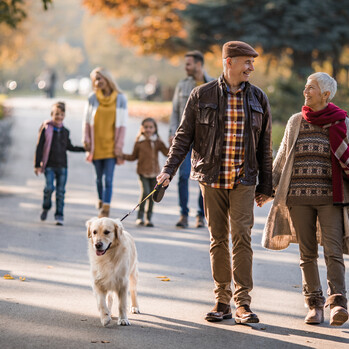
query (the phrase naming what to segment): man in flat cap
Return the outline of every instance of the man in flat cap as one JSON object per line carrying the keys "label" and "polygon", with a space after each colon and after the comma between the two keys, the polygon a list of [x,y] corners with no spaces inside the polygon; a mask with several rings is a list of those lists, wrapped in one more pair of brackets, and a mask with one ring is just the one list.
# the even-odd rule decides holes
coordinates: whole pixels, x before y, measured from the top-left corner
{"label": "man in flat cap", "polygon": [[[211,239],[210,252],[212,272],[215,285],[215,293],[216,303],[213,309],[206,315],[205,320],[215,322],[232,318],[230,303],[232,297],[236,307],[235,322],[240,323],[256,323],[260,321],[250,308],[251,298],[249,294],[253,287],[252,270],[251,229],[253,225],[253,216],[254,200],[257,195],[272,195],[272,187],[271,113],[267,97],[262,90],[248,82],[251,74],[254,70],[254,58],[259,55],[249,44],[238,41],[231,41],[224,44],[222,51],[223,65],[223,74],[216,80],[195,88],[192,92],[183,113],[182,120],[174,138],[167,161],[156,180],[167,187],[193,143],[191,178],[199,181],[204,200],[204,208]],[[232,264],[229,249],[229,237],[230,233],[232,237]],[[234,293],[232,292],[231,280],[234,284]]]}

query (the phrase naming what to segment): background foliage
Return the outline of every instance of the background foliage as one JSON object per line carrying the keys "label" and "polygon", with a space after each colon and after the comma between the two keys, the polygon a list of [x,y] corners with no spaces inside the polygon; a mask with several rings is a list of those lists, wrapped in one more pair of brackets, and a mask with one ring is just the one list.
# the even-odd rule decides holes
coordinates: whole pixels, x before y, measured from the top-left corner
{"label": "background foliage", "polygon": [[233,32],[235,37],[261,47],[264,53],[269,55],[271,60],[279,59],[286,54],[292,62],[292,69],[295,74],[303,78],[312,72],[312,64],[316,62],[323,64],[326,60],[331,64],[332,74],[335,78],[341,68],[340,60],[344,48],[349,42],[349,0],[323,0],[319,1],[309,0],[222,0],[216,2],[205,1],[189,5],[183,15],[192,23],[190,34],[190,41],[198,44],[201,49],[206,50],[217,43],[222,45],[225,41],[231,40]]}
{"label": "background foliage", "polygon": [[251,82],[265,90],[270,99],[274,121],[280,122],[280,129],[292,114],[299,111],[303,103],[302,93],[307,75],[315,71],[324,71],[336,77],[339,87],[334,103],[349,111],[348,95],[349,84],[349,0],[165,0],[84,0],[80,1],[60,0],[0,0],[0,88],[9,79],[15,79],[20,89],[33,90],[36,78],[44,68],[52,68],[57,72],[60,87],[64,80],[71,77],[87,76],[96,65],[103,65],[112,71],[122,88],[130,92],[139,84],[144,84],[150,75],[156,75],[166,94],[166,99],[171,99],[175,84],[184,77],[183,54],[187,49],[201,49],[205,54],[205,66],[210,76],[217,77],[221,74],[221,45],[228,40],[244,40],[256,47],[260,55],[256,62]]}

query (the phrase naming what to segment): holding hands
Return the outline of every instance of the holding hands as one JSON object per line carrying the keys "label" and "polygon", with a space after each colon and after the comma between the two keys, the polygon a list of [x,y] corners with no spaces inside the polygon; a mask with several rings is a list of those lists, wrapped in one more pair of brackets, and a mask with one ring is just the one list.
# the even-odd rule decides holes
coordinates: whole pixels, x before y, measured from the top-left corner
{"label": "holding hands", "polygon": [[255,200],[257,204],[258,207],[261,207],[266,203],[273,200],[273,197],[271,197],[267,195],[259,193],[256,193],[255,196]]}
{"label": "holding hands", "polygon": [[34,172],[37,177],[41,172],[42,174],[42,167],[36,167],[35,169],[34,167]]}

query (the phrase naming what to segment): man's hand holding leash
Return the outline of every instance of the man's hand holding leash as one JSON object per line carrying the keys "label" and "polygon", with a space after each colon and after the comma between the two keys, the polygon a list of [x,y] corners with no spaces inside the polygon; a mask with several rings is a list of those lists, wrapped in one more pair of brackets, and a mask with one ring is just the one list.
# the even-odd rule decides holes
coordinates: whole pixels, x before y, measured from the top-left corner
{"label": "man's hand holding leash", "polygon": [[163,187],[167,187],[170,183],[170,175],[166,173],[163,172],[159,174],[156,179],[158,184],[162,184]]}

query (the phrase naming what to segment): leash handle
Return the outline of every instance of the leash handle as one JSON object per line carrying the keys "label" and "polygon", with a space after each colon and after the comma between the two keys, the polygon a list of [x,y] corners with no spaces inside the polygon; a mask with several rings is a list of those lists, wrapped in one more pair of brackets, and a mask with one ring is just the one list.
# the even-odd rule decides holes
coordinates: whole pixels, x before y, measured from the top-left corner
{"label": "leash handle", "polygon": [[167,186],[163,186],[163,183],[157,183],[157,185],[155,187],[155,194],[153,196],[153,201],[157,203],[159,203],[162,199],[165,193],[165,190],[169,187]]}

